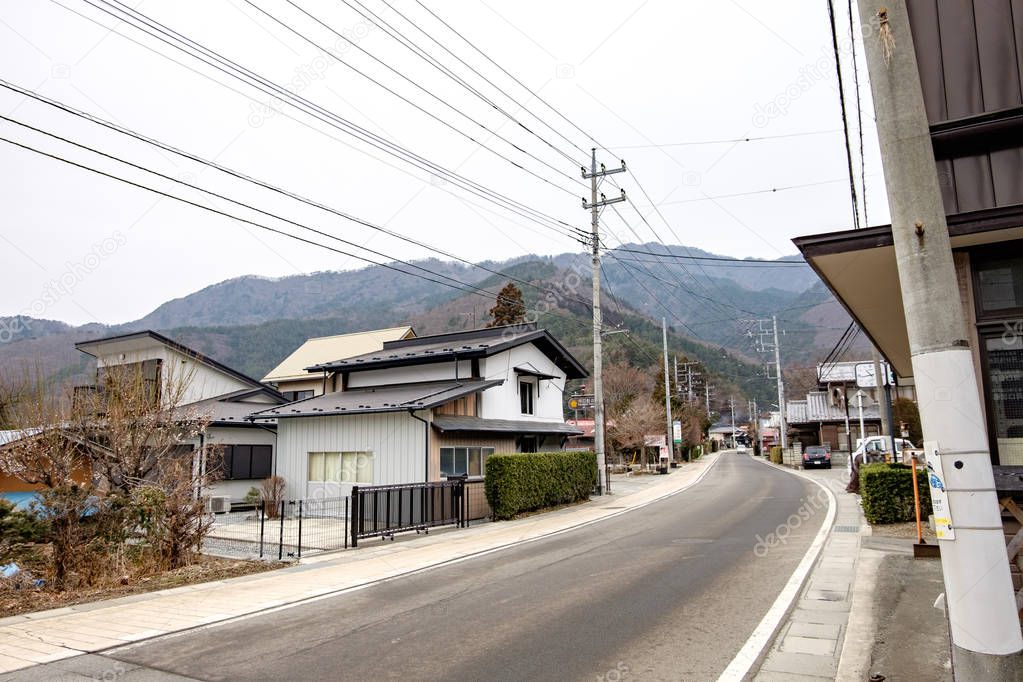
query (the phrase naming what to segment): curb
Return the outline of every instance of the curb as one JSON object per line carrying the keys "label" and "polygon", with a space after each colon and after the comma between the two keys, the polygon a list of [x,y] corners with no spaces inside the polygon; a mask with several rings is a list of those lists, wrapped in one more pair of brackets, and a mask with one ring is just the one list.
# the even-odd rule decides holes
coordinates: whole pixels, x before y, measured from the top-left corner
{"label": "curb", "polygon": [[726,681],[730,682],[750,679],[752,673],[763,661],[785,620],[791,613],[806,583],[822,552],[837,515],[837,501],[831,490],[817,480],[798,471],[757,459],[751,455],[754,460],[812,482],[827,494],[829,505],[828,513],[817,534],[787,583],[738,653],[718,678],[719,682]]}

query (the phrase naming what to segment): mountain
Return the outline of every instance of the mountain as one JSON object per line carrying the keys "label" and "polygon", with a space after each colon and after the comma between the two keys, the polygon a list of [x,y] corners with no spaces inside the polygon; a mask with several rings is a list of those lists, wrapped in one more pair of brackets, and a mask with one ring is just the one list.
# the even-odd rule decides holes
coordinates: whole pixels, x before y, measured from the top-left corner
{"label": "mountain", "polygon": [[[141,319],[126,324],[73,327],[58,321],[0,317],[0,368],[27,368],[58,380],[88,380],[89,360],[72,347],[76,341],[144,329],[158,330],[258,379],[307,338],[410,323],[421,333],[434,333],[485,325],[492,300],[471,293],[477,287],[495,294],[511,277],[519,281],[528,308],[587,365],[591,360],[590,260],[585,254],[563,254],[550,257],[524,257],[480,264],[491,271],[438,259],[375,266],[353,271],[323,272],[280,278],[248,276],[227,280],[165,303]],[[629,334],[609,334],[605,344],[608,360],[623,359],[645,367],[658,364],[660,356],[660,318],[668,319],[671,349],[705,363],[719,389],[767,399],[773,389],[760,368],[765,359],[754,351],[748,332],[753,320],[779,310],[787,366],[796,357],[805,366],[822,359],[850,319],[809,267],[764,265],[764,261],[739,261],[684,247],[668,247],[669,257],[650,255],[667,251],[656,244],[634,244],[610,252],[603,262],[604,318],[606,325],[629,330]],[[799,264],[797,255],[782,260]]]}

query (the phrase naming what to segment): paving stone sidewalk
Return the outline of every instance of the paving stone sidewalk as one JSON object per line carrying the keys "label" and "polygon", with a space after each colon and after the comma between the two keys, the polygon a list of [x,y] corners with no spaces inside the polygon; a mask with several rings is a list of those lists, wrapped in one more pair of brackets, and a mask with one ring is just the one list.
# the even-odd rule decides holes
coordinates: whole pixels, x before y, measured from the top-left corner
{"label": "paving stone sidewalk", "polygon": [[844,492],[848,472],[842,469],[805,472],[830,489],[835,497],[837,506],[835,520],[820,555],[805,584],[794,607],[780,628],[770,649],[753,679],[764,682],[802,680],[835,680],[847,629],[862,535],[870,532],[859,503],[860,497]]}

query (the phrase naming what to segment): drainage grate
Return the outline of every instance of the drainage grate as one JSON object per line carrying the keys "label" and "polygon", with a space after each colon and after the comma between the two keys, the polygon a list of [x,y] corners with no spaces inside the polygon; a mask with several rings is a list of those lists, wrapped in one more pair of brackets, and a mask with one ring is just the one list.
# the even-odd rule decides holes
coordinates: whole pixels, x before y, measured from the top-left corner
{"label": "drainage grate", "polygon": [[833,532],[842,533],[859,533],[859,526],[843,525],[837,525],[833,527]]}

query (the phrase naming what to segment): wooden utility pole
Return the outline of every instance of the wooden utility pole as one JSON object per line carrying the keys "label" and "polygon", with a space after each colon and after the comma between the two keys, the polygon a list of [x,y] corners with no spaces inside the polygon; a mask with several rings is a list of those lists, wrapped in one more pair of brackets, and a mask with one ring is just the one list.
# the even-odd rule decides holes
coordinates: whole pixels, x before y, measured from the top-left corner
{"label": "wooden utility pole", "polygon": [[601,293],[600,243],[599,234],[599,209],[610,204],[625,201],[625,193],[623,189],[620,197],[606,199],[601,194],[598,202],[598,180],[607,175],[626,171],[624,160],[620,168],[608,170],[601,165],[600,171],[597,170],[596,151],[594,147],[591,151],[591,164],[589,172],[584,166],[582,170],[583,179],[591,179],[591,199],[589,203],[583,198],[583,208],[591,211],[591,245],[593,321],[594,410],[594,447],[596,455],[598,471],[598,487],[602,494],[607,489],[604,426],[604,405],[602,379],[602,338]]}
{"label": "wooden utility pole", "polygon": [[[952,648],[953,674],[957,680],[1016,681],[1023,666],[1023,641],[992,470],[985,423],[963,307],[961,303],[920,78],[905,0],[859,0],[860,23],[866,30],[864,42],[891,217],[894,247],[933,496],[947,497],[946,524],[939,539]],[[939,493],[933,485],[936,477],[943,488]]]}

